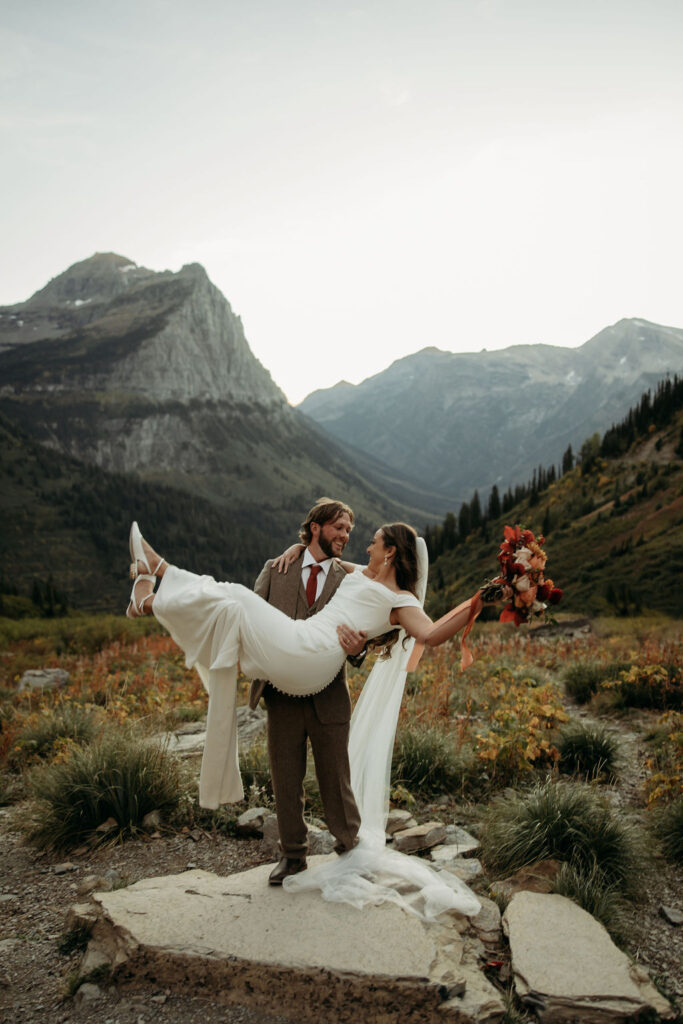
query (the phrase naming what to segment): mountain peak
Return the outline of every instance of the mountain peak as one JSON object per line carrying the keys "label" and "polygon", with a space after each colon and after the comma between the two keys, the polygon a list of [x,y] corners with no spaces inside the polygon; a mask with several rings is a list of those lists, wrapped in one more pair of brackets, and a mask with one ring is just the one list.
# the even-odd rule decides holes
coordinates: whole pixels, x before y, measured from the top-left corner
{"label": "mountain peak", "polygon": [[131,260],[123,256],[111,253],[96,253],[84,260],[77,262],[49,281],[47,285],[32,295],[25,305],[30,306],[82,304],[87,302],[109,300],[126,291],[132,282],[153,273],[145,268],[139,267]]}

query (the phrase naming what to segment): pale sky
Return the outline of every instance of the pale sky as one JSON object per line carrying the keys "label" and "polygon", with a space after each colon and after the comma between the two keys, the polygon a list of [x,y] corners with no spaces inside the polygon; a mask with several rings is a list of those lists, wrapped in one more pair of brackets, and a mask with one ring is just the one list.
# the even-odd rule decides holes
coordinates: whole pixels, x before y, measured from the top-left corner
{"label": "pale sky", "polygon": [[683,229],[683,2],[677,0],[221,0],[0,0],[0,304],[22,301],[69,265],[98,251],[114,251],[157,271],[200,262],[242,319],[250,346],[292,402],[343,378],[356,383],[428,344],[455,352],[539,342],[574,347],[622,317],[639,317],[683,328],[682,245]]}

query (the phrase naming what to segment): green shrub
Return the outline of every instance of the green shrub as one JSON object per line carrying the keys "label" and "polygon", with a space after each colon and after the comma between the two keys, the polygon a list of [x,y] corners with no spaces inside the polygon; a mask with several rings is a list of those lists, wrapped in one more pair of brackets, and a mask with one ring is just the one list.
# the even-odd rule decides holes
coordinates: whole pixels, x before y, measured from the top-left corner
{"label": "green shrub", "polygon": [[587,872],[570,863],[563,863],[554,884],[554,892],[569,898],[601,922],[616,942],[622,945],[628,937],[629,927],[627,905],[618,887],[613,884],[606,883],[604,876],[597,868]]}
{"label": "green shrub", "polygon": [[239,766],[245,793],[252,785],[272,794],[272,790],[268,752],[266,740],[258,740],[247,746],[239,748]]}
{"label": "green shrub", "polygon": [[54,709],[47,709],[32,718],[19,733],[16,739],[15,748],[9,760],[13,766],[35,759],[44,759],[52,756],[64,740],[83,745],[92,742],[101,728],[102,720],[101,714],[94,709],[84,708],[77,704],[63,704]]}
{"label": "green shrub", "polygon": [[589,702],[605,681],[618,678],[620,671],[630,668],[629,664],[618,662],[605,664],[593,661],[579,661],[569,666],[564,673],[563,681],[566,694],[578,703],[583,704]]}
{"label": "green shrub", "polygon": [[654,830],[664,854],[669,860],[683,862],[683,795],[659,808],[655,812],[655,825]]}
{"label": "green shrub", "polygon": [[622,708],[650,708],[662,710],[680,710],[683,706],[683,674],[677,665],[633,665],[619,673],[618,679],[610,682],[609,686],[615,706]]}
{"label": "green shrub", "polygon": [[458,790],[462,792],[468,780],[474,776],[474,756],[468,747],[458,750],[448,733],[438,727],[409,724],[398,729],[394,747],[391,772],[391,785],[404,787],[413,793],[426,797]]}
{"label": "green shrub", "polygon": [[617,814],[600,797],[594,788],[579,782],[558,782],[548,779],[524,793],[508,792],[492,800],[485,816],[481,841],[483,858],[490,870],[506,875],[525,865],[549,858],[571,863],[586,876],[598,870],[607,884],[626,890],[642,876],[644,841],[638,828],[621,813]]}
{"label": "green shrub", "polygon": [[6,806],[20,801],[24,796],[24,786],[21,778],[5,772],[0,772],[0,806]]}
{"label": "green shrub", "polygon": [[40,848],[65,849],[97,838],[97,828],[112,817],[117,823],[117,829],[104,834],[108,840],[130,836],[138,830],[146,814],[155,809],[166,815],[173,812],[186,794],[188,779],[183,766],[160,745],[150,742],[131,729],[116,727],[88,746],[73,748],[66,760],[33,770],[29,781],[32,794],[36,802],[28,831],[30,839]]}
{"label": "green shrub", "polygon": [[561,772],[588,779],[604,779],[612,782],[616,777],[619,761],[619,743],[617,737],[603,726],[575,723],[564,728],[560,733],[557,745],[560,755],[559,768]]}

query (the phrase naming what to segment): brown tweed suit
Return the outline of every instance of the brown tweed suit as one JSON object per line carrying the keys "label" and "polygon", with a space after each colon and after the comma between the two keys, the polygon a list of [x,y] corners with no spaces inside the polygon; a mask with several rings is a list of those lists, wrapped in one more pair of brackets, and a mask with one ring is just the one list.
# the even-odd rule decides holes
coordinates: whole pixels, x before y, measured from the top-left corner
{"label": "brown tweed suit", "polygon": [[[304,804],[303,781],[306,768],[307,739],[310,739],[327,825],[337,841],[335,848],[340,853],[356,844],[360,818],[351,787],[348,754],[348,741],[351,703],[343,666],[335,679],[317,694],[307,697],[292,697],[279,692],[264,680],[256,680],[251,684],[249,704],[254,709],[262,695],[268,712],[268,748],[282,854],[291,858],[304,857],[307,850],[307,829],[303,818]],[[272,559],[266,563],[255,584],[255,592],[293,619],[306,618],[320,610],[335,592],[346,572],[333,560],[320,596],[309,609],[301,577],[303,552],[285,574],[272,569]]]}

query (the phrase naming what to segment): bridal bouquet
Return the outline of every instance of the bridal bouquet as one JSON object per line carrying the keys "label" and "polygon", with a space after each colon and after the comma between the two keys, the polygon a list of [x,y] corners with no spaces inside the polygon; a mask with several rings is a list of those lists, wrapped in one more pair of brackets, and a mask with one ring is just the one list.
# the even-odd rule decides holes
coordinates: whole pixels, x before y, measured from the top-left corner
{"label": "bridal bouquet", "polygon": [[543,549],[544,539],[541,535],[538,540],[531,530],[506,525],[504,529],[504,540],[497,555],[501,570],[498,576],[484,584],[480,591],[483,603],[503,600],[507,602],[499,617],[501,622],[512,621],[518,626],[535,618],[543,617],[549,605],[556,605],[562,599],[562,590],[556,587],[551,579],[545,577],[544,573],[547,556]]}

